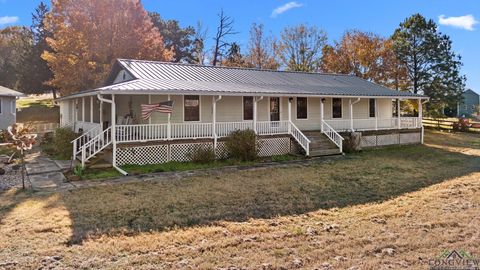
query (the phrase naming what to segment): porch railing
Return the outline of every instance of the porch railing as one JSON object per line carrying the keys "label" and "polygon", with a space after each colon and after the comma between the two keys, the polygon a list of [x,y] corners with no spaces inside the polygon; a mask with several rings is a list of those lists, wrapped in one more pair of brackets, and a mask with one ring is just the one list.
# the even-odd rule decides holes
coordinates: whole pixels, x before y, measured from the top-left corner
{"label": "porch railing", "polygon": [[290,127],[288,127],[290,130],[292,136],[306,152],[306,156],[308,156],[311,154],[309,153],[310,147],[310,142],[311,142],[300,130],[300,129],[291,122],[289,122]]}
{"label": "porch railing", "polygon": [[109,127],[98,134],[94,137],[87,143],[80,148],[81,154],[81,159],[82,167],[86,166],[85,165],[86,160],[87,161],[101,151],[111,144],[111,127]]}
{"label": "porch railing", "polygon": [[81,147],[85,145],[87,143],[93,138],[97,136],[98,134],[102,132],[101,124],[96,123],[98,124],[94,125],[86,125],[83,127],[87,127],[91,129],[85,130],[83,131],[85,132],[71,142],[73,145],[73,160],[81,151]]}
{"label": "porch railing", "polygon": [[[398,128],[398,118],[368,118],[366,119],[353,119],[353,129],[362,131],[363,130],[368,130],[393,129]],[[323,120],[330,125],[335,131],[347,131],[351,130],[351,119],[330,119],[328,120]],[[400,128],[403,129],[416,128],[420,128],[421,125],[417,117],[400,117]]]}
{"label": "porch railing", "polygon": [[325,135],[338,147],[341,153],[343,150],[343,142],[344,138],[335,130],[324,120],[322,122],[322,130]]}

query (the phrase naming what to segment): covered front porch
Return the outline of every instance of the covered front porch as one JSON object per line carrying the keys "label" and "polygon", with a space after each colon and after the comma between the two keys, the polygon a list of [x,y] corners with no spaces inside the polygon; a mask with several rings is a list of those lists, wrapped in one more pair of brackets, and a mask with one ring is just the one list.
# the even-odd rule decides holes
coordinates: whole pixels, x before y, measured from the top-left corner
{"label": "covered front porch", "polygon": [[[317,97],[313,96],[297,97],[274,96],[168,95],[129,95],[113,94],[107,95],[93,94],[60,101],[64,103],[61,112],[61,126],[68,126],[83,134],[72,142],[74,146],[74,157],[81,156],[82,163],[102,150],[109,145],[113,145],[114,154],[117,144],[180,140],[212,139],[215,148],[218,139],[229,135],[232,131],[250,129],[260,136],[275,135],[284,135],[292,137],[309,156],[311,139],[304,135],[304,131],[318,131],[323,134],[341,150],[343,138],[338,132],[398,129],[421,129],[422,99],[415,99],[418,108],[415,116],[402,116],[400,99],[372,97]],[[153,113],[149,119],[142,119],[141,104],[150,104],[174,100],[173,113]]]}

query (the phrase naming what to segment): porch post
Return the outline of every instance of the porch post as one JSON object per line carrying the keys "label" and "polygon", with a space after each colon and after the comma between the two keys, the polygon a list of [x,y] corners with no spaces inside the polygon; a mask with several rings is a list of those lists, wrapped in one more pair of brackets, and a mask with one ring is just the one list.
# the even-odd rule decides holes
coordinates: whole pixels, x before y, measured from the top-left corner
{"label": "porch post", "polygon": [[375,130],[378,130],[378,100],[376,97],[374,102],[375,110]]}
{"label": "porch post", "polygon": [[324,117],[324,98],[320,98],[320,129],[323,134],[324,129],[323,125]]}
{"label": "porch post", "polygon": [[[167,140],[170,140],[171,138],[171,113],[168,113],[167,120]],[[168,101],[170,101],[171,100],[170,93],[168,96]]]}
{"label": "porch post", "polygon": [[214,139],[214,149],[216,149],[217,145],[216,127],[216,100],[215,96],[212,96],[212,136]]}
{"label": "porch post", "polygon": [[111,105],[111,131],[112,151],[112,163],[113,167],[116,167],[116,147],[117,149],[116,142],[116,111],[115,94],[112,94],[111,97],[112,102]]}
{"label": "porch post", "polygon": [[82,97],[82,122],[85,122],[85,97]]}
{"label": "porch post", "polygon": [[99,121],[101,125],[101,130],[103,130],[103,101],[100,101],[99,112]]}
{"label": "porch post", "polygon": [[397,123],[398,129],[401,129],[401,120],[400,105],[400,99],[397,99]]}
{"label": "porch post", "polygon": [[291,134],[291,127],[290,123],[292,123],[291,110],[291,103],[293,98],[291,97],[289,97],[288,100],[288,123],[289,121],[288,128],[288,133]]}
{"label": "porch post", "polygon": [[349,99],[350,111],[349,109],[350,113],[350,129],[353,133],[354,129],[353,116],[353,103],[351,99]]}
{"label": "porch post", "polygon": [[417,127],[422,127],[423,125],[422,121],[423,117],[423,111],[422,100],[420,99],[418,99],[418,118]]}
{"label": "porch post", "polygon": [[254,98],[253,109],[253,129],[256,134],[257,132],[257,102],[261,101],[263,98],[263,96],[261,96],[258,100],[255,96]]}
{"label": "porch post", "polygon": [[91,96],[90,99],[90,122],[93,123],[93,96]]}
{"label": "porch post", "polygon": [[[149,93],[148,98],[148,104],[151,104],[151,96]],[[151,117],[149,117],[148,122],[150,126],[151,124]]]}

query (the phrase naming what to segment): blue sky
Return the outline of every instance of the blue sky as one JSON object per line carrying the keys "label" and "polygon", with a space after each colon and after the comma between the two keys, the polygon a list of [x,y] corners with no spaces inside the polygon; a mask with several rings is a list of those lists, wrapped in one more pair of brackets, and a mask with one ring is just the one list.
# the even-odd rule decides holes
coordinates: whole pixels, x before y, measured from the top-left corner
{"label": "blue sky", "polygon": [[[144,7],[150,11],[157,11],[163,17],[167,19],[178,19],[183,26],[190,25],[195,25],[199,19],[209,29],[208,33],[210,37],[215,33],[218,12],[222,7],[226,13],[235,19],[235,29],[239,32],[233,39],[245,46],[248,40],[248,32],[252,22],[263,23],[267,31],[277,35],[283,27],[300,23],[305,23],[323,28],[328,34],[330,42],[339,38],[348,29],[356,29],[373,32],[385,36],[391,35],[400,22],[412,14],[418,12],[440,24],[438,29],[451,37],[455,51],[461,55],[464,63],[462,71],[467,77],[467,86],[480,94],[480,22],[480,2],[476,0],[460,0],[454,1],[438,0],[356,1],[331,1],[299,0],[295,1],[265,0],[246,0],[242,1],[214,0],[167,0],[143,0]],[[31,14],[40,0],[0,0],[0,28],[11,23],[28,25],[31,21]]]}

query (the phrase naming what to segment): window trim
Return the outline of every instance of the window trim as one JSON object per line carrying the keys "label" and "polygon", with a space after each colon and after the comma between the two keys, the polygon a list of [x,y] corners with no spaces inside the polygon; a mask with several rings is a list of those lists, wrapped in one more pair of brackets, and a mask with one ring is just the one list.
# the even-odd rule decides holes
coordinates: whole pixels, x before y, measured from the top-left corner
{"label": "window trim", "polygon": [[0,97],[0,115],[3,115],[3,106],[4,108],[3,103],[3,99],[5,98]]}
{"label": "window trim", "polygon": [[[253,121],[255,117],[255,112],[253,108],[254,108],[255,98],[254,96],[242,96],[242,121],[253,122]],[[244,100],[245,102],[245,97],[251,97],[252,99],[252,119],[245,119],[245,105]]]}
{"label": "window trim", "polygon": [[[373,98],[370,98],[368,102],[369,106],[368,108],[369,110],[368,112],[369,118],[375,118],[377,115],[377,99]],[[371,103],[372,99],[374,101],[373,104],[373,117],[371,114],[371,108],[372,110],[371,105],[372,105]]]}
{"label": "window trim", "polygon": [[11,100],[10,108],[10,112],[12,115],[16,115],[16,98],[15,98]]}
{"label": "window trim", "polygon": [[[304,121],[305,120],[309,120],[309,98],[307,97],[296,97],[295,100],[295,119],[298,120]],[[306,117],[304,118],[298,118],[298,98],[305,98],[306,100]]]}
{"label": "window trim", "polygon": [[[183,95],[183,122],[190,123],[197,123],[201,122],[201,95]],[[186,107],[185,106],[185,102],[186,96],[198,96],[199,103],[198,107],[199,115],[198,119],[200,120],[185,120],[185,111]]]}
{"label": "window trim", "polygon": [[[332,98],[331,101],[331,118],[334,119],[343,119],[344,113],[344,109],[343,98]],[[340,99],[341,101],[341,117],[334,117],[334,99]]]}

